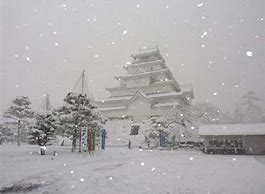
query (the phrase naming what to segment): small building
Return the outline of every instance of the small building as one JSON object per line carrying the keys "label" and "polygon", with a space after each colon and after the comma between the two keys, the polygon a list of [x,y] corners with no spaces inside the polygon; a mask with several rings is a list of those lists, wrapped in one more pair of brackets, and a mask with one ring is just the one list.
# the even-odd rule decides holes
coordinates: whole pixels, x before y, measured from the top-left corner
{"label": "small building", "polygon": [[265,154],[265,123],[253,123],[251,124],[237,124],[221,125],[223,124],[217,125],[204,125],[200,126],[198,134],[203,138],[204,142],[204,153],[211,153],[234,154],[258,154],[262,155]]}

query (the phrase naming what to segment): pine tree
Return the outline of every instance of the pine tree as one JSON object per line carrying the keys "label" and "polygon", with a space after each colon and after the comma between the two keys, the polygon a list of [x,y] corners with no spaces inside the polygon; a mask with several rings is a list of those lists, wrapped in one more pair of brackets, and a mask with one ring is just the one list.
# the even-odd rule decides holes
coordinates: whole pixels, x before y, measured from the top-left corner
{"label": "pine tree", "polygon": [[[15,134],[18,143],[18,147],[20,145],[20,141],[26,141],[26,137],[29,131],[29,126],[30,122],[34,115],[34,113],[31,109],[31,106],[30,108],[31,103],[28,97],[27,96],[24,96],[20,97],[16,97],[12,102],[11,106],[4,112],[3,117],[7,119],[8,121],[3,124],[8,128]],[[14,129],[18,129],[15,132]]]}
{"label": "pine tree", "polygon": [[245,117],[243,110],[241,106],[242,105],[236,104],[233,117],[233,122],[236,124],[243,123],[243,121]]}
{"label": "pine tree", "polygon": [[32,132],[29,138],[30,139],[29,142],[33,144],[39,143],[39,146],[45,146],[51,144],[51,140],[53,139],[55,133],[56,123],[55,125],[55,120],[52,116],[51,114],[38,114],[35,116],[36,122],[33,128],[32,127]]}
{"label": "pine tree", "polygon": [[98,126],[98,122],[101,118],[100,114],[96,111],[96,106],[92,105],[86,94],[82,94],[68,93],[64,100],[65,104],[65,105],[54,111],[54,114],[59,118],[58,127],[58,133],[64,135],[62,136],[70,137],[72,140],[72,151],[74,151],[77,145],[77,142],[79,142],[79,148],[80,148],[80,141],[79,141],[80,135],[80,128],[82,127],[97,128]]}
{"label": "pine tree", "polygon": [[14,141],[14,134],[11,129],[6,126],[7,125],[1,124],[0,125],[0,145],[4,142],[10,142]]}
{"label": "pine tree", "polygon": [[260,122],[264,119],[262,117],[263,115],[263,111],[261,107],[260,107],[256,104],[259,100],[256,96],[254,92],[252,91],[249,91],[241,97],[245,101],[241,104],[245,107],[245,115],[244,122],[249,123],[255,123]]}

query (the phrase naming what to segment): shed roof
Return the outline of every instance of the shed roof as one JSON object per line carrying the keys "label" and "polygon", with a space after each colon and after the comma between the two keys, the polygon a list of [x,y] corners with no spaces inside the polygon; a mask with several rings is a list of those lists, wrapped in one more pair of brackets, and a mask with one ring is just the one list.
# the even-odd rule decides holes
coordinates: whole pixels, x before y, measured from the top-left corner
{"label": "shed roof", "polygon": [[199,135],[204,136],[218,136],[225,135],[223,136],[234,135],[265,135],[265,123],[252,123],[250,124],[231,124],[225,125],[221,124],[217,125],[201,125],[199,128]]}

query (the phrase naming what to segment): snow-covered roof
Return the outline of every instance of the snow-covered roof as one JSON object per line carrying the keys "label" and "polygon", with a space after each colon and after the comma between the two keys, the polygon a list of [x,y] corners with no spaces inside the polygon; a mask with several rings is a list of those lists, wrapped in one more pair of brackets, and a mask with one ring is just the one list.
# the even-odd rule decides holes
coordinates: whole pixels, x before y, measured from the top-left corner
{"label": "snow-covered roof", "polygon": [[144,94],[140,91],[138,90],[136,90],[132,97],[125,102],[125,103],[129,103],[133,102],[137,97],[138,99],[138,97],[143,99],[143,100],[152,102],[153,103],[158,103],[158,102]]}
{"label": "snow-covered roof", "polygon": [[117,76],[114,78],[119,79],[133,78],[136,77],[143,76],[155,74],[167,72],[170,72],[169,69],[165,68],[167,69],[162,69],[154,71],[141,73],[137,74],[130,74],[122,76]]}
{"label": "snow-covered roof", "polygon": [[251,124],[233,124],[225,125],[221,124],[217,125],[201,125],[199,128],[199,135],[204,136],[212,136],[231,135],[265,135],[265,123],[253,123]]}
{"label": "snow-covered roof", "polygon": [[145,62],[135,63],[124,65],[124,68],[127,69],[129,68],[127,67],[132,67],[145,66],[152,65],[150,66],[158,64],[164,64],[164,60],[160,60],[162,59],[158,60],[150,61]]}
{"label": "snow-covered roof", "polygon": [[154,47],[156,48],[144,49],[140,50],[139,52],[131,55],[131,57],[135,58],[134,59],[136,58],[148,56],[156,54],[158,54],[159,57],[162,58],[161,54],[160,56],[160,52],[158,48],[159,47]]}
{"label": "snow-covered roof", "polygon": [[112,97],[105,99],[99,102],[105,103],[103,102],[117,101],[122,101],[127,100],[131,98],[131,96],[123,96],[119,97]]}
{"label": "snow-covered roof", "polygon": [[99,108],[99,111],[107,111],[118,110],[122,110],[127,108],[123,106],[120,107],[113,107],[103,108]]}
{"label": "snow-covered roof", "polygon": [[158,107],[162,107],[173,106],[177,106],[180,104],[175,102],[174,102],[172,103],[160,103],[153,106]]}
{"label": "snow-covered roof", "polygon": [[148,95],[148,97],[156,98],[170,96],[177,96],[183,94],[181,92],[177,92],[173,91],[175,92],[165,92],[161,93],[153,94]]}

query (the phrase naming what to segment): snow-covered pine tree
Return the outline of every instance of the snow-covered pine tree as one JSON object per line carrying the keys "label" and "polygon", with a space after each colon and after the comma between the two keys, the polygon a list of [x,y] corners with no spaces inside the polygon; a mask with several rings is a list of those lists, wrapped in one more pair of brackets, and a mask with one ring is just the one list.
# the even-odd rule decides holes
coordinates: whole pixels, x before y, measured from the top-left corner
{"label": "snow-covered pine tree", "polygon": [[72,92],[68,93],[64,100],[65,104],[65,105],[57,109],[52,112],[59,118],[58,127],[58,133],[64,136],[69,137],[72,139],[72,151],[76,150],[77,142],[80,144],[79,138],[80,136],[80,128],[83,127],[94,128],[98,128],[98,121],[99,121],[101,117],[99,113],[97,111],[96,106],[91,104],[90,100],[87,96],[86,94],[80,94],[70,93]]}
{"label": "snow-covered pine tree", "polygon": [[243,122],[246,123],[255,123],[262,122],[263,118],[263,110],[259,105],[258,107],[257,102],[259,101],[259,97],[258,99],[253,91],[248,91],[247,93],[242,96],[243,101],[245,101],[241,104],[245,107],[245,112]]}
{"label": "snow-covered pine tree", "polygon": [[8,121],[4,122],[5,127],[9,128],[15,136],[19,147],[20,141],[25,142],[26,140],[26,136],[28,135],[29,131],[29,125],[34,115],[34,113],[31,109],[30,105],[31,105],[30,99],[26,96],[22,96],[20,97],[16,97],[12,102],[11,106],[3,113],[3,117]]}
{"label": "snow-covered pine tree", "polygon": [[160,145],[161,147],[161,136],[163,136],[163,138],[166,138],[170,133],[166,126],[168,121],[167,120],[166,118],[160,117],[152,117],[150,118],[151,122],[151,130],[146,133],[149,133],[145,135],[146,140],[148,143],[149,145],[150,143],[154,146],[156,146]]}
{"label": "snow-covered pine tree", "polygon": [[0,145],[4,142],[11,142],[15,140],[14,138],[14,134],[11,129],[6,126],[7,125],[1,124],[0,125]]}
{"label": "snow-covered pine tree", "polygon": [[33,128],[32,129],[31,136],[30,134],[29,141],[30,143],[35,144],[37,143],[41,148],[41,154],[44,155],[45,155],[45,149],[46,145],[50,145],[51,144],[51,140],[54,138],[56,125],[55,122],[55,120],[51,114],[36,114],[35,116],[36,122]]}

